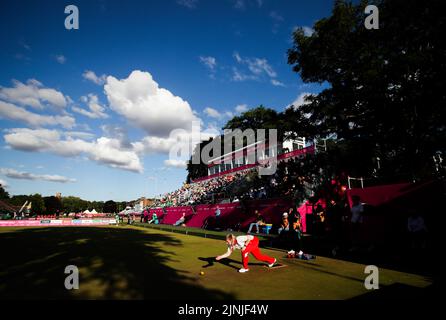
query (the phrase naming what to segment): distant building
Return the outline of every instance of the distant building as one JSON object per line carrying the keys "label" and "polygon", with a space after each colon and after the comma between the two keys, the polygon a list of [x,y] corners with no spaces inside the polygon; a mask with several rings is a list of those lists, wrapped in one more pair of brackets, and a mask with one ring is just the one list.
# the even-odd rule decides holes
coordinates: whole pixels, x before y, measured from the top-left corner
{"label": "distant building", "polygon": [[149,207],[153,205],[154,201],[153,199],[148,199],[144,197],[142,197],[138,199],[132,202],[131,201],[131,205],[135,211],[139,212],[143,210],[145,209],[143,208]]}

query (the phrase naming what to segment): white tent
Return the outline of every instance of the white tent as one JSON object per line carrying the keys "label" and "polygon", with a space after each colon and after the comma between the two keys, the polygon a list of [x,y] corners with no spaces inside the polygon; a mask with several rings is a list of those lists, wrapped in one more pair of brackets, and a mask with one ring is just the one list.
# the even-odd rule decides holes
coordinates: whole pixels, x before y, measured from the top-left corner
{"label": "white tent", "polygon": [[88,209],[83,212],[84,213],[88,214],[91,213]]}
{"label": "white tent", "polygon": [[97,212],[94,208],[90,213],[95,214],[97,214]]}

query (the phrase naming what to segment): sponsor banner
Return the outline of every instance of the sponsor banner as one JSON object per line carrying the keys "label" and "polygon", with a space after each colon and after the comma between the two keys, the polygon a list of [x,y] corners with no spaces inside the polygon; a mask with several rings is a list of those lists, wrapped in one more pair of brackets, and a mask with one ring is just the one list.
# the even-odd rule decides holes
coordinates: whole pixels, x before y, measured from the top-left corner
{"label": "sponsor banner", "polygon": [[84,219],[62,220],[49,220],[43,219],[45,220],[0,220],[0,227],[9,227],[38,226],[87,226],[102,225],[106,225],[117,224],[116,219],[97,219],[93,220],[89,219],[82,220]]}
{"label": "sponsor banner", "polygon": [[41,224],[40,220],[0,220],[0,226],[8,227],[8,226],[12,227],[21,226],[40,226]]}

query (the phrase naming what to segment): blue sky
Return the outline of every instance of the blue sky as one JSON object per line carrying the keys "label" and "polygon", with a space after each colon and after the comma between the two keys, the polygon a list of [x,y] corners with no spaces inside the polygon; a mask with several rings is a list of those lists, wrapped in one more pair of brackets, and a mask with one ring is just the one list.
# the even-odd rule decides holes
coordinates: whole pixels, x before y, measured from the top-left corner
{"label": "blue sky", "polygon": [[[292,29],[301,25],[309,34],[315,21],[330,14],[333,1],[220,0],[107,1],[3,1],[0,11],[0,31],[2,42],[0,50],[0,180],[11,194],[40,193],[45,196],[61,192],[64,196],[73,195],[90,200],[129,200],[175,190],[186,179],[186,172],[179,161],[168,161],[168,148],[172,141],[171,130],[179,128],[182,136],[188,137],[192,121],[199,122],[204,137],[217,133],[230,117],[250,108],[262,104],[280,111],[307,93],[318,93],[322,88],[316,84],[304,84],[287,63],[286,52],[291,46]],[[79,7],[79,30],[67,30],[64,26],[66,15],[63,10],[69,3]]]}

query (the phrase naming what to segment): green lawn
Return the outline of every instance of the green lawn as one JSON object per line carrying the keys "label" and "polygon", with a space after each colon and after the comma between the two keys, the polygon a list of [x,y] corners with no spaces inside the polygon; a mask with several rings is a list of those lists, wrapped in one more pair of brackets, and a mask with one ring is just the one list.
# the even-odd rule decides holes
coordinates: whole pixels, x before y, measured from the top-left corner
{"label": "green lawn", "polygon": [[[268,254],[275,257],[287,267],[270,270],[251,256],[250,271],[242,275],[236,271],[241,267],[239,252],[235,252],[229,259],[209,265],[206,259],[222,253],[227,249],[223,241],[133,226],[113,226],[109,227],[11,228],[0,228],[1,257],[0,262],[0,298],[47,299],[337,299],[391,297],[418,297],[424,294],[432,282],[424,277],[380,268],[380,289],[372,292],[364,289],[364,265],[321,257],[311,261],[287,259],[283,251],[263,250]],[[64,286],[64,270],[66,265],[76,265],[80,271],[80,290],[66,290]],[[204,270],[204,277],[198,274]]]}

